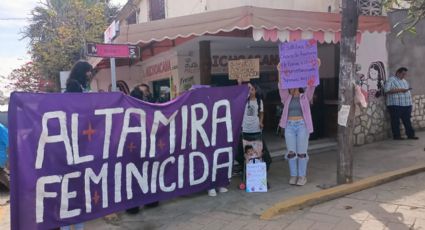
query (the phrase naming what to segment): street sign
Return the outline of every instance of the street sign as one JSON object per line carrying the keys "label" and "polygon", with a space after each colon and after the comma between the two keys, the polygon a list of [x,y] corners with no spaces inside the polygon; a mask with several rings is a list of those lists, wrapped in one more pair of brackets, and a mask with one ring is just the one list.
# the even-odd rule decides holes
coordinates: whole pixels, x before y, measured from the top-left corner
{"label": "street sign", "polygon": [[139,57],[140,57],[140,51],[138,46],[136,45],[118,44],[112,44],[92,43],[88,43],[86,48],[87,56],[97,57],[112,58],[130,58],[135,59]]}

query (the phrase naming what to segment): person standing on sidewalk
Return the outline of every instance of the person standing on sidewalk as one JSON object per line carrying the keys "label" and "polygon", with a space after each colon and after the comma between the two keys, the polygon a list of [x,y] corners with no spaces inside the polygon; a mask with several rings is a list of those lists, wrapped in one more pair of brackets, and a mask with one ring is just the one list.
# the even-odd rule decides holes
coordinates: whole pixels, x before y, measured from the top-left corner
{"label": "person standing on sidewalk", "polygon": [[400,129],[400,119],[402,120],[408,139],[416,140],[420,139],[415,136],[415,132],[412,126],[411,122],[412,104],[412,100],[411,89],[408,82],[405,79],[407,75],[408,69],[404,67],[400,67],[396,72],[395,76],[390,77],[385,86],[385,92],[387,96],[387,105],[390,115],[391,119],[391,123],[393,138],[395,140],[404,140],[401,136]]}
{"label": "person standing on sidewalk", "polygon": [[8,165],[8,151],[9,145],[8,130],[1,122],[0,125],[0,185],[1,185],[7,186],[5,187],[9,189],[10,187],[10,181]]}
{"label": "person standing on sidewalk", "polygon": [[[290,175],[289,185],[293,185],[304,186],[307,182],[307,178],[306,176],[309,157],[307,152],[308,148],[310,134],[313,133],[313,125],[310,108],[310,101],[312,101],[315,89],[311,80],[304,93],[304,88],[288,89],[280,89],[280,75],[278,84],[281,101],[284,105],[284,109],[280,121],[280,126],[285,129],[285,139],[288,152],[286,153],[285,158],[289,161]],[[280,73],[280,63],[277,68]]]}
{"label": "person standing on sidewalk", "polygon": [[[89,81],[92,75],[92,71],[93,69],[91,65],[87,62],[85,61],[79,61],[74,64],[74,65],[67,80],[65,93],[76,93],[89,92],[88,87]],[[83,223],[79,223],[74,225],[74,230],[82,230],[84,229],[84,225]],[[70,230],[72,226],[64,226],[59,229],[63,230]]]}
{"label": "person standing on sidewalk", "polygon": [[7,168],[8,162],[8,149],[9,145],[8,130],[1,122],[0,125],[0,170],[5,169]]}
{"label": "person standing on sidewalk", "polygon": [[[251,83],[248,83],[249,92],[247,100],[243,117],[242,128],[242,132],[238,146],[238,151],[235,159],[242,168],[242,175],[245,175],[244,164],[245,166],[245,150],[243,144],[243,140],[250,141],[262,141],[262,154],[261,158],[266,164],[268,171],[272,162],[271,156],[263,137],[263,133],[264,123],[263,124],[264,116],[264,104],[261,95],[259,91],[259,87]],[[238,80],[238,84],[242,86],[242,80]],[[269,182],[267,186],[269,190],[270,188]]]}
{"label": "person standing on sidewalk", "polygon": [[[153,103],[155,102],[150,91],[150,87],[146,84],[139,84],[141,85],[137,85],[130,93],[130,96],[146,102]],[[140,212],[140,208],[138,207],[132,207],[134,208],[127,209],[126,212],[130,214],[137,214]],[[146,204],[145,206],[150,208],[157,207],[159,204],[159,202],[152,202],[154,203]]]}

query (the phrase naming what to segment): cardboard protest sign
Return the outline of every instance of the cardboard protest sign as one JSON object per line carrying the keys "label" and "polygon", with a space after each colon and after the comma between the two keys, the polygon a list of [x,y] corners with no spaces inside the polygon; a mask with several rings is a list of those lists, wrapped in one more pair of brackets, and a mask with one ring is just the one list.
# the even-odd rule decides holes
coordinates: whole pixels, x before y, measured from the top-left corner
{"label": "cardboard protest sign", "polygon": [[9,110],[11,189],[11,226],[13,230],[42,229],[52,229],[62,226],[83,222],[133,207],[227,185],[232,174],[234,150],[237,146],[248,89],[244,86],[219,88],[207,88],[189,91],[172,102],[158,105],[146,103],[119,93],[85,93],[60,94],[12,93]]}
{"label": "cardboard protest sign", "polygon": [[292,42],[281,43],[279,46],[280,66],[280,88],[284,89],[297,88],[301,88],[309,86],[307,85],[312,85],[316,86],[320,84],[319,77],[319,66],[317,46],[317,41],[313,40],[303,40]]}
{"label": "cardboard protest sign", "polygon": [[248,59],[232,60],[228,62],[229,74],[229,79],[232,80],[236,80],[240,79],[243,81],[249,81],[250,79],[259,78],[260,74],[260,67],[259,60],[258,58],[256,59]]}

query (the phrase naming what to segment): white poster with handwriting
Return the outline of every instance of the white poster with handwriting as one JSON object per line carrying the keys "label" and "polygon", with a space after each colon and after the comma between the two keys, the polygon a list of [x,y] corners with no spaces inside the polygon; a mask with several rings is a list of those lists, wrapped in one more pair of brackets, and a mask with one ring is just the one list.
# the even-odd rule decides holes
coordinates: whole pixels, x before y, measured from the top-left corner
{"label": "white poster with handwriting", "polygon": [[246,165],[246,192],[267,192],[267,172],[266,163],[262,162],[257,162],[255,163],[251,162]]}

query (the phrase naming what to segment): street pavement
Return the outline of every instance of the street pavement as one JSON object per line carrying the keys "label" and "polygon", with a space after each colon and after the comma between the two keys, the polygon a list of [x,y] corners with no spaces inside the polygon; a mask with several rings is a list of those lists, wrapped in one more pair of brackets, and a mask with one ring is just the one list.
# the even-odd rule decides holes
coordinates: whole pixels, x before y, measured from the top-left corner
{"label": "street pavement", "polygon": [[[149,230],[154,229],[180,229],[184,230],[199,229],[205,230],[224,229],[234,230],[245,229],[294,229],[298,230],[307,229],[374,229],[425,229],[425,173],[419,174],[401,179],[397,181],[376,187],[316,206],[284,214],[270,221],[262,221],[258,219],[262,212],[277,202],[320,190],[324,187],[335,184],[336,178],[336,151],[312,155],[310,158],[308,184],[302,187],[294,187],[287,184],[288,178],[288,167],[282,156],[275,158],[269,174],[269,181],[272,189],[266,193],[247,193],[236,188],[240,181],[239,176],[233,179],[228,193],[220,194],[216,197],[208,197],[205,192],[161,202],[159,207],[148,209],[143,209],[138,215],[129,215],[125,213],[119,213],[120,221],[110,224],[101,219],[86,223],[86,229],[100,230],[131,229]],[[425,160],[424,144],[425,132],[419,132],[420,141],[394,141],[390,140],[359,147],[354,149],[354,179],[357,180],[381,173],[414,165]],[[3,192],[0,196],[0,229],[10,229],[9,207],[7,203],[1,206],[9,196]]]}

